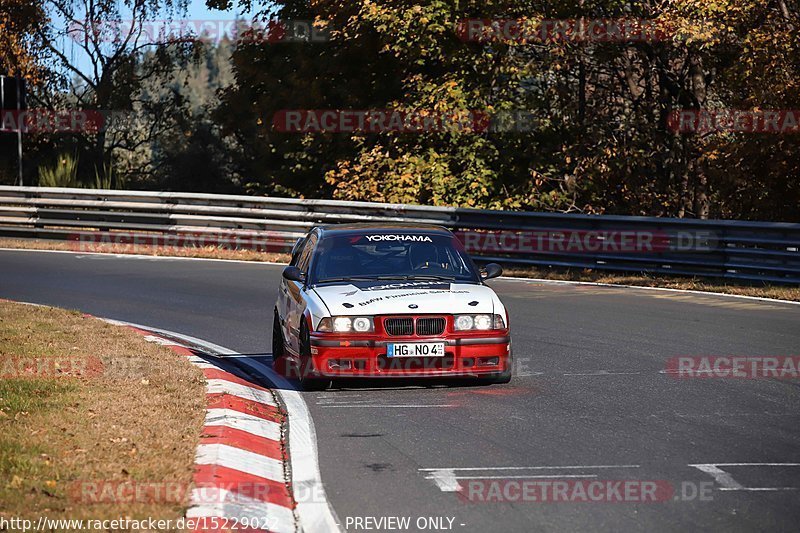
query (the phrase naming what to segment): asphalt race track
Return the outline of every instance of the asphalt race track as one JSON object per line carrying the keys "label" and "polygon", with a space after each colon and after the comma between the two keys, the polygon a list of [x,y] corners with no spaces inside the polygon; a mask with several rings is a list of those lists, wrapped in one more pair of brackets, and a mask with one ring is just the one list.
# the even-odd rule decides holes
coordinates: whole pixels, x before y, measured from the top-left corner
{"label": "asphalt race track", "polygon": [[[419,517],[443,517],[442,524],[456,531],[692,531],[796,531],[800,520],[800,381],[780,379],[681,379],[664,372],[669,359],[677,356],[762,355],[800,355],[800,305],[681,293],[502,280],[489,282],[510,309],[517,377],[508,385],[487,387],[443,386],[428,387],[352,385],[323,392],[303,393],[316,427],[322,479],[341,525],[358,532],[356,517],[411,517],[412,529]],[[282,267],[273,265],[0,250],[0,297],[63,307],[192,335],[246,354],[269,354],[271,317]],[[473,480],[531,478],[535,476],[577,479],[662,480],[676,488],[679,499],[652,503],[466,502],[452,487]],[[704,497],[691,497],[696,488],[708,489]]]}

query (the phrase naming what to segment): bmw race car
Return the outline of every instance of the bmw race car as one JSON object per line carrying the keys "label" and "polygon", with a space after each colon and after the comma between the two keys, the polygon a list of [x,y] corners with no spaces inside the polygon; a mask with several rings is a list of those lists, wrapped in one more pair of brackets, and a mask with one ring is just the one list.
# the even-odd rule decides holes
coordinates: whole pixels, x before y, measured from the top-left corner
{"label": "bmw race car", "polygon": [[349,224],[316,227],[294,245],[290,265],[284,269],[274,314],[273,337],[273,360],[276,371],[299,380],[305,389],[326,388],[332,378],[355,377],[462,377],[483,384],[509,382],[512,374],[511,343],[507,311],[495,293],[483,281],[501,275],[502,268],[492,262],[479,271],[458,240],[448,229],[436,226],[401,224]]}

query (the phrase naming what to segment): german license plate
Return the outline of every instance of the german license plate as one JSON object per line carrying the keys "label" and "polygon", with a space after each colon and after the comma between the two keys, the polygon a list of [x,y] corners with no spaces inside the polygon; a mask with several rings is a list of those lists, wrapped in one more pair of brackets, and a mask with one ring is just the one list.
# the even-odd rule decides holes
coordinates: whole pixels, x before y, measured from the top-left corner
{"label": "german license plate", "polygon": [[387,357],[443,357],[445,354],[445,343],[391,343],[387,345]]}

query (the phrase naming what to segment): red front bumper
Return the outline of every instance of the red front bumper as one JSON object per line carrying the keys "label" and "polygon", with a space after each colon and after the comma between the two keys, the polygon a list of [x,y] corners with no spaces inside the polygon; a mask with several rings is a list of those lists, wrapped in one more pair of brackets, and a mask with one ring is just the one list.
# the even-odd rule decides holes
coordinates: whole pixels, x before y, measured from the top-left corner
{"label": "red front bumper", "polygon": [[[489,376],[506,372],[510,367],[511,341],[508,329],[483,331],[453,332],[452,319],[447,319],[447,329],[439,336],[390,336],[381,328],[376,318],[376,332],[368,334],[350,334],[312,333],[310,337],[311,356],[314,374],[327,377],[422,377]],[[445,343],[445,355],[434,357],[387,357],[387,347],[388,343]]]}

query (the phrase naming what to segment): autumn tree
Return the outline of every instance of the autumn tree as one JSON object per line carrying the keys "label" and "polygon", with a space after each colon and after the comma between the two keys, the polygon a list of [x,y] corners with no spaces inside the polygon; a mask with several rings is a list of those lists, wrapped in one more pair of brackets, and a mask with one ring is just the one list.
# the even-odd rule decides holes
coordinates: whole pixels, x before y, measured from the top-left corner
{"label": "autumn tree", "polygon": [[[241,142],[247,175],[254,177],[254,191],[317,195],[353,199],[545,210],[688,217],[795,218],[796,137],[735,134],[692,135],[673,131],[667,121],[676,110],[715,107],[759,108],[768,105],[791,109],[797,107],[797,13],[788,2],[674,0],[667,2],[573,1],[554,4],[543,2],[391,2],[323,0],[278,2],[276,14],[286,19],[310,19],[330,30],[330,41],[323,46],[262,43],[240,46],[233,56],[237,85],[225,95],[225,131]],[[272,129],[271,118],[279,109],[332,109],[479,110],[496,117],[527,117],[486,132],[449,132],[358,134],[283,134]],[[655,24],[661,32],[653,38],[596,42],[565,39],[470,41],[458,38],[458,23],[467,19],[518,19],[534,25],[550,20],[638,20]]]}
{"label": "autumn tree", "polygon": [[166,87],[175,80],[176,66],[186,66],[196,57],[197,43],[195,35],[176,34],[165,30],[164,22],[185,10],[185,0],[125,0],[121,2],[96,2],[92,0],[43,0],[43,5],[50,18],[48,26],[37,29],[37,36],[54,61],[58,77],[54,76],[48,81],[63,90],[42,91],[38,94],[41,106],[54,109],[75,108],[102,113],[106,117],[105,126],[97,131],[70,137],[67,141],[80,156],[80,167],[83,178],[104,183],[113,188],[119,185],[120,166],[134,154],[175,128],[172,112],[182,105],[179,94],[162,90],[156,99],[151,97],[154,88]]}

